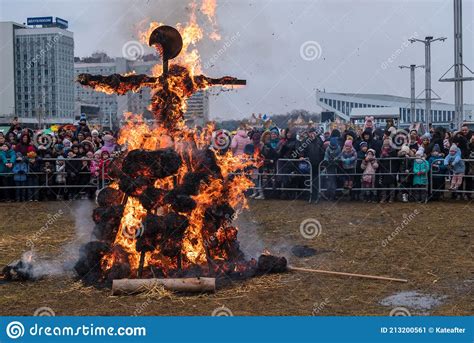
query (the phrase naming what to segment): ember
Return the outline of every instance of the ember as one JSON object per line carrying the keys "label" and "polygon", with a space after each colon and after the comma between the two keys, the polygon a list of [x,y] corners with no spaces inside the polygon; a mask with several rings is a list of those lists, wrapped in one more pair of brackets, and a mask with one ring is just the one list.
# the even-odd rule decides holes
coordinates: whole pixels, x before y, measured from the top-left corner
{"label": "ember", "polygon": [[[256,260],[246,260],[237,240],[238,229],[231,224],[237,209],[246,206],[244,193],[252,184],[244,174],[245,169],[254,163],[211,148],[208,142],[214,128],[208,127],[199,132],[186,127],[183,116],[186,108],[186,99],[196,91],[215,85],[243,85],[246,81],[228,77],[215,79],[200,75],[193,75],[194,67],[175,64],[168,67],[168,60],[177,56],[183,46],[181,35],[177,30],[168,26],[161,26],[148,33],[148,44],[156,47],[163,60],[162,74],[158,76],[138,75],[115,75],[107,76],[83,74],[78,76],[78,82],[99,91],[123,95],[130,91],[136,92],[143,87],[152,87],[151,110],[156,120],[155,126],[147,126],[139,116],[129,115],[127,123],[120,133],[119,142],[127,146],[127,152],[114,160],[111,175],[115,181],[97,195],[98,207],[93,211],[95,241],[88,243],[82,247],[82,257],[75,267],[76,271],[85,282],[108,282],[114,279],[197,276],[221,276],[225,275],[239,277],[253,275],[257,270]],[[184,34],[192,33],[184,28]]]}

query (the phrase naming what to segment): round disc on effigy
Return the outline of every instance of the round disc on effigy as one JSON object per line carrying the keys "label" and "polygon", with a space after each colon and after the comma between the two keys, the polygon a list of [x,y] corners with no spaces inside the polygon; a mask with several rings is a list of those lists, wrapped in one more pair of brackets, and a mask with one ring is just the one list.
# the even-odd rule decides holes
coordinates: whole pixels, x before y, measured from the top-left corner
{"label": "round disc on effigy", "polygon": [[182,38],[179,32],[173,27],[164,25],[157,28],[151,33],[149,40],[149,45],[152,46],[156,45],[160,46],[160,51],[162,55],[163,60],[167,60],[175,58],[180,52],[182,48],[183,44]]}

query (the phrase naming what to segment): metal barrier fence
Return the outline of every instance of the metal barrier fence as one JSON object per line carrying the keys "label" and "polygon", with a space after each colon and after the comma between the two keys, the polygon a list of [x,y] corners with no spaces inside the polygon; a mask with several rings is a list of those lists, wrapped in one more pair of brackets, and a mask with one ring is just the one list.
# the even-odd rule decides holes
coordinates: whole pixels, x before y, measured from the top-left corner
{"label": "metal barrier fence", "polygon": [[[448,182],[452,184],[453,180],[456,176],[452,170],[447,166],[444,165],[444,158],[442,158],[433,162],[430,169],[430,178],[431,192],[435,193],[454,192],[460,194],[474,194],[474,168],[470,168],[473,167],[465,164],[470,163],[474,163],[474,159],[460,159],[465,163],[464,173],[461,175],[457,174],[460,179],[460,187],[463,183],[467,188],[469,183],[470,189],[459,189],[459,187],[452,189],[452,187],[446,188],[446,183]],[[466,174],[467,171],[470,174]],[[470,180],[470,182],[466,181]]]}
{"label": "metal barrier fence", "polygon": [[[371,175],[374,179],[371,183],[372,187],[362,187],[362,178],[365,172],[357,173],[356,170],[357,163],[364,160],[356,159],[354,168],[349,168],[355,172],[349,172],[341,166],[340,160],[335,160],[331,162],[322,160],[319,165],[318,169],[319,173],[318,184],[318,195],[317,202],[322,197],[326,199],[331,198],[332,193],[347,190],[347,188],[337,187],[338,178],[348,179],[354,182],[354,176],[360,176],[361,182],[361,187],[350,187],[350,191],[367,192],[372,192],[372,196],[376,192],[390,192],[383,195],[390,199],[394,198],[397,192],[401,192],[407,194],[411,192],[426,192],[424,196],[421,193],[420,197],[424,197],[424,202],[428,202],[429,186],[428,177],[429,171],[429,167],[426,176],[427,180],[426,185],[420,185],[416,187],[410,178],[416,174],[408,170],[400,170],[400,166],[396,166],[395,162],[406,162],[406,160],[415,160],[415,157],[404,157],[402,158],[389,158],[377,159],[378,167],[376,171]],[[394,181],[388,182],[383,182],[384,186],[380,186],[377,180],[384,177],[390,177]],[[389,161],[388,167],[381,171],[380,163]],[[329,196],[324,193],[331,193]]]}
{"label": "metal barrier fence", "polygon": [[[98,177],[93,176],[90,171],[86,172],[68,171],[68,162],[75,161],[81,162],[88,161],[89,165],[92,159],[84,158],[69,158],[65,159],[51,158],[42,158],[40,162],[51,162],[51,171],[33,172],[28,171],[25,173],[19,175],[26,175],[26,181],[17,181],[15,184],[14,177],[16,174],[12,172],[6,173],[0,173],[0,178],[2,179],[2,183],[0,186],[0,191],[6,190],[27,189],[74,189],[72,188],[89,189],[93,188],[96,189],[101,188],[105,181],[104,178],[104,170],[102,169]],[[60,161],[64,163],[64,171],[56,171],[56,165],[57,161]],[[81,180],[81,176],[85,176],[84,180],[89,176],[87,183],[77,183]],[[58,176],[62,176],[62,182],[57,181]],[[75,176],[71,178],[73,172]],[[34,179],[30,176],[36,176]]]}
{"label": "metal barrier fence", "polygon": [[[313,175],[311,162],[307,159],[279,159],[275,161],[271,160],[265,160],[262,167],[253,169],[252,171],[243,174],[255,180],[255,186],[249,188],[259,191],[284,191],[309,192],[311,202],[313,195]],[[242,173],[231,173],[234,174],[242,175]],[[302,170],[307,170],[307,172],[302,172]]]}

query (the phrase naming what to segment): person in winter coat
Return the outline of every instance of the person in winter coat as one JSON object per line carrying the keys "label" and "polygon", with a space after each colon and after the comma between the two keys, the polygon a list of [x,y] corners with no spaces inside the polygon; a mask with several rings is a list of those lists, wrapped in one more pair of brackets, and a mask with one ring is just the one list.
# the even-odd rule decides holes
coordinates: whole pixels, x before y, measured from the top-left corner
{"label": "person in winter coat", "polygon": [[28,162],[27,160],[28,166],[28,171],[29,173],[27,177],[27,185],[32,188],[27,188],[27,196],[29,201],[39,201],[39,196],[40,190],[37,186],[39,185],[39,179],[41,171],[41,160],[37,156],[36,152],[30,152],[27,154]]}
{"label": "person in winter coat", "polygon": [[13,178],[15,183],[16,189],[16,201],[18,202],[27,201],[27,192],[26,188],[27,182],[28,166],[24,159],[23,155],[18,151],[16,155],[16,160],[12,171],[14,175]]}
{"label": "person in winter coat", "polygon": [[385,139],[382,146],[380,155],[379,164],[379,168],[378,170],[380,174],[378,180],[378,186],[382,189],[380,193],[380,203],[384,203],[387,201],[390,203],[394,201],[395,195],[395,190],[388,190],[383,188],[396,188],[397,182],[396,178],[396,174],[399,169],[398,165],[399,163],[397,159],[393,159],[397,157],[397,152],[392,148],[390,139]]}
{"label": "person in winter coat", "polygon": [[413,180],[413,186],[416,188],[420,188],[420,190],[415,193],[418,202],[426,202],[427,198],[426,186],[428,185],[428,181],[429,165],[428,161],[426,161],[424,156],[424,152],[421,147],[416,153],[415,160],[413,164],[413,171],[414,175]]}
{"label": "person in winter coat", "polygon": [[101,184],[101,188],[105,186],[110,182],[110,178],[108,173],[109,171],[109,167],[111,162],[110,155],[107,151],[103,151],[101,154],[101,159],[99,163],[99,183]]}
{"label": "person in winter coat", "polygon": [[28,152],[34,151],[36,150],[34,146],[34,145],[31,144],[31,139],[28,133],[23,133],[20,138],[20,139],[19,143],[15,145],[15,152],[19,152],[22,156],[26,156]]}
{"label": "person in winter coat", "polygon": [[81,133],[83,136],[90,135],[91,131],[87,124],[87,122],[85,118],[83,117],[79,120],[79,124],[76,129],[75,133],[75,137],[78,137]]}
{"label": "person in winter coat", "polygon": [[[362,186],[362,178],[363,170],[361,166],[363,161],[365,158],[368,151],[368,146],[367,142],[363,141],[360,141],[357,151],[356,171],[356,175],[354,177],[354,188],[361,188]],[[363,192],[359,191],[352,191],[351,194],[353,196],[352,200],[359,200],[360,196]]]}
{"label": "person in winter coat", "polygon": [[[10,144],[5,142],[0,147],[0,187],[9,187],[13,185],[13,180],[12,176],[7,174],[12,173],[13,166],[16,160],[16,156],[15,151],[11,148]],[[10,201],[14,199],[13,189],[2,188],[0,191],[0,200]]]}
{"label": "person in winter coat", "polygon": [[277,152],[278,144],[280,141],[280,133],[278,128],[277,127],[273,127],[275,128],[270,129],[271,136],[270,141],[270,143],[272,147]]}
{"label": "person in winter coat", "polygon": [[326,196],[330,201],[335,199],[337,184],[337,174],[339,170],[340,166],[340,162],[339,157],[341,154],[341,149],[338,143],[338,139],[339,138],[335,137],[330,138],[330,143],[325,152],[324,159],[324,164],[327,174],[331,174],[326,177]]}
{"label": "person in winter coat", "polygon": [[[296,128],[292,128],[287,131],[286,139],[280,148],[279,157],[281,159],[288,159],[293,160],[298,159],[304,155],[300,143],[297,139],[298,132]],[[296,175],[300,174],[299,163],[295,161],[283,161],[278,164],[278,172],[284,174],[292,174]],[[292,176],[281,176],[281,184],[283,188],[297,188],[302,180],[302,177]],[[282,191],[281,198],[284,199],[291,199],[296,197],[297,193],[296,191],[285,190],[287,191]]]}
{"label": "person in winter coat", "polygon": [[[81,157],[73,153],[78,150],[76,145],[74,150],[72,149],[68,152],[68,156],[66,160],[66,180],[67,184],[71,186],[75,186],[79,185],[79,175],[81,167],[81,163],[80,159]],[[77,196],[79,191],[78,187],[69,187],[68,192],[69,196],[73,199]]]}
{"label": "person in winter coat", "polygon": [[364,201],[371,202],[373,201],[376,202],[376,191],[374,190],[375,184],[376,175],[375,174],[378,167],[378,163],[375,156],[375,151],[372,149],[368,149],[366,155],[362,161],[361,168],[363,171],[361,183],[362,183],[361,187],[365,189],[362,193]]}
{"label": "person in winter coat", "polygon": [[244,149],[246,145],[251,143],[251,141],[247,134],[245,130],[239,129],[236,133],[231,142],[231,149],[234,155],[239,156],[243,155],[244,153]]}
{"label": "person in winter coat", "polygon": [[396,155],[401,159],[398,166],[398,177],[399,187],[401,190],[401,200],[405,203],[409,201],[409,192],[407,189],[412,187],[413,181],[413,176],[412,172],[413,166],[412,152],[407,144],[404,144]]}
{"label": "person in winter coat", "polygon": [[454,144],[450,148],[449,153],[444,160],[444,164],[447,168],[452,174],[451,183],[449,190],[452,191],[457,191],[462,182],[465,171],[465,164],[461,156],[461,149],[456,146],[458,145]]}
{"label": "person in winter coat", "polygon": [[110,155],[115,152],[116,148],[117,150],[117,144],[115,143],[115,139],[111,134],[107,134],[103,136],[103,140],[104,144],[100,149],[102,152],[107,151],[109,154]]}
{"label": "person in winter coat", "polygon": [[431,200],[436,201],[440,199],[442,190],[444,190],[445,182],[445,176],[447,169],[444,163],[444,154],[442,154],[440,146],[437,144],[435,144],[431,151],[431,154],[428,160],[430,166],[430,170],[432,174],[431,194]]}
{"label": "person in winter coat", "polygon": [[353,146],[351,138],[345,141],[343,149],[339,157],[340,162],[341,160],[342,167],[344,183],[344,188],[350,191],[353,186],[353,179],[355,172],[356,163],[357,157],[357,153]]}
{"label": "person in winter coat", "polygon": [[312,200],[317,199],[319,192],[319,167],[324,157],[324,153],[325,153],[322,140],[319,136],[314,128],[311,128],[308,133],[307,143],[303,151],[303,156],[309,160],[311,164],[312,174],[313,179],[312,186]]}

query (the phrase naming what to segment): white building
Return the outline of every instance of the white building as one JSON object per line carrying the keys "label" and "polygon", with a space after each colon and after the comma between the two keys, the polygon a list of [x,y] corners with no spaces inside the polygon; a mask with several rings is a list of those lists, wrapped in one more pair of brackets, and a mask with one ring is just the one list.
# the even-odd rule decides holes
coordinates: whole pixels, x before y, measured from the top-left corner
{"label": "white building", "polygon": [[0,70],[0,76],[2,80],[2,86],[0,106],[0,122],[8,123],[13,116],[18,116],[20,121],[25,124],[46,126],[55,123],[68,123],[72,121],[74,113],[74,42],[73,33],[67,30],[64,21],[60,24],[52,22],[52,17],[44,17],[51,20],[40,27],[30,27],[11,22],[0,22],[0,33],[2,44]]}
{"label": "white building", "polygon": [[[125,95],[119,96],[115,94],[109,95],[105,93],[95,91],[90,88],[75,83],[75,98],[76,102],[98,105],[100,109],[101,124],[110,128],[111,123],[120,121],[124,112],[130,112],[138,114],[142,114],[148,111],[151,97],[149,88],[143,88],[138,93],[129,92]],[[121,74],[133,72],[137,74],[152,74],[152,68],[161,61],[156,60],[146,61],[139,60],[133,61],[122,58],[106,58],[100,59],[100,54],[95,54],[88,60],[87,58],[75,63],[74,66],[76,76],[82,73],[108,75],[116,73]],[[185,115],[186,121],[189,126],[202,125],[208,120],[209,107],[208,102],[208,91],[198,92],[188,100],[187,111]],[[94,62],[94,56],[99,60]],[[81,113],[76,113],[77,117]]]}
{"label": "white building", "polygon": [[[422,100],[416,100],[414,117],[410,112],[411,102],[410,98],[389,95],[369,94],[339,93],[329,93],[321,91],[317,91],[316,95],[317,99],[317,104],[326,111],[334,112],[336,116],[346,121],[350,121],[352,112],[359,117],[363,114],[364,110],[359,110],[362,108],[367,108],[367,116],[374,115],[378,111],[373,108],[389,107],[392,111],[394,107],[398,112],[400,126],[407,127],[413,122],[425,122],[425,112],[424,108],[425,102]],[[454,105],[435,101],[432,101],[431,111],[433,126],[439,126],[450,127],[454,117]],[[464,104],[464,122],[474,122],[474,105],[470,104]]]}

